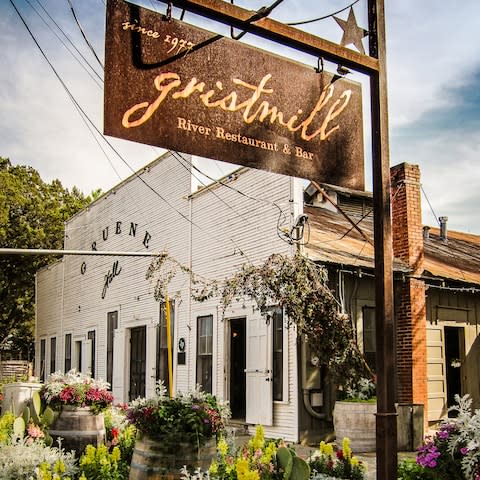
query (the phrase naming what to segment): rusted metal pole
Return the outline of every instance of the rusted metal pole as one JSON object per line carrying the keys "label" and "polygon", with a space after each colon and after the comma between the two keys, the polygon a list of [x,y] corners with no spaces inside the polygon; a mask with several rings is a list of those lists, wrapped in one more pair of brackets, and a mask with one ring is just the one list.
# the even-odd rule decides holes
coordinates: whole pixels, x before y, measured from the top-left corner
{"label": "rusted metal pole", "polygon": [[384,8],[383,0],[368,0],[368,4],[370,55],[379,59],[379,71],[370,74],[371,98],[372,150],[374,214],[376,319],[377,414],[376,427],[377,480],[397,480],[397,422],[395,404],[395,332],[393,306],[393,261],[390,195],[390,179],[388,125],[385,35]]}
{"label": "rusted metal pole", "polygon": [[318,56],[369,75],[371,91],[371,111],[372,155],[374,211],[376,319],[377,349],[377,480],[397,480],[397,447],[395,397],[395,334],[393,308],[393,267],[392,234],[390,202],[390,183],[386,68],[385,31],[384,0],[368,0],[369,36],[369,57],[328,41],[268,18],[252,21],[256,12],[249,11],[221,0],[170,0],[174,5],[307,53]]}

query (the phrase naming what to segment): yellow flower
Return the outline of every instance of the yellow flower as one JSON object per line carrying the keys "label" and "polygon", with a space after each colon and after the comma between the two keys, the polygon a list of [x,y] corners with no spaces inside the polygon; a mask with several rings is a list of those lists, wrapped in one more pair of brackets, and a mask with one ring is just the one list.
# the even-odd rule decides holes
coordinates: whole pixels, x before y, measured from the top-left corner
{"label": "yellow flower", "polygon": [[238,458],[236,462],[236,469],[238,480],[247,480],[248,466],[248,460],[244,458]]}
{"label": "yellow flower", "polygon": [[225,439],[221,438],[218,442],[217,447],[218,452],[220,453],[223,458],[228,452],[228,445]]}
{"label": "yellow flower", "polygon": [[248,471],[245,476],[244,479],[247,480],[260,480],[260,476],[258,471]]}
{"label": "yellow flower", "polygon": [[326,443],[323,441],[321,441],[320,446],[320,453],[326,455],[324,456],[333,457],[334,452],[332,443]]}
{"label": "yellow flower", "polygon": [[256,432],[254,437],[251,439],[249,443],[251,448],[255,451],[264,447],[264,431],[263,426],[259,425],[256,428]]}
{"label": "yellow flower", "polygon": [[359,461],[357,457],[352,457],[351,460],[351,464],[352,466],[356,466],[359,465]]}
{"label": "yellow flower", "polygon": [[121,458],[121,454],[120,450],[118,446],[115,446],[112,451],[111,456],[111,461],[114,462],[119,462]]}
{"label": "yellow flower", "polygon": [[261,458],[261,463],[267,465],[265,464],[269,464],[273,456],[276,452],[276,446],[274,442],[269,442],[266,447],[264,453]]}
{"label": "yellow flower", "polygon": [[65,465],[63,461],[61,460],[57,460],[55,463],[54,468],[54,472],[57,474],[61,474],[65,473]]}
{"label": "yellow flower", "polygon": [[344,437],[342,444],[342,447],[344,458],[349,459],[351,458],[352,452],[351,448],[350,447],[350,441],[348,437]]}
{"label": "yellow flower", "polygon": [[208,471],[210,475],[214,475],[218,474],[218,464],[214,459],[211,464],[208,470]]}

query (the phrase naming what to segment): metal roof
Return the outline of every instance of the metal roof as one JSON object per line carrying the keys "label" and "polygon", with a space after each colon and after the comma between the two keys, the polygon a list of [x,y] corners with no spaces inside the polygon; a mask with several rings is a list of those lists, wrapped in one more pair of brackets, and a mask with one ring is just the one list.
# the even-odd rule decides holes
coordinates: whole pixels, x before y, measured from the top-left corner
{"label": "metal roof", "polygon": [[480,284],[480,236],[471,234],[453,231],[448,231],[446,241],[440,238],[440,232],[438,228],[430,228],[428,239],[424,239],[425,260],[424,265],[425,275],[429,275],[462,282],[474,284]]}
{"label": "metal roof", "polygon": [[[338,264],[355,268],[374,268],[374,248],[342,215],[320,207],[304,206],[304,212],[309,216],[310,232],[310,237],[304,251],[307,256],[313,260],[326,263]],[[350,215],[351,218],[364,233],[373,241],[373,213],[363,218],[359,216]],[[394,271],[410,272],[408,265],[395,258],[394,265]]]}
{"label": "metal roof", "polygon": [[[306,255],[313,260],[321,262],[356,268],[374,269],[374,247],[364,239],[343,216],[324,208],[312,206],[305,206],[304,211],[309,216],[310,232],[310,238],[304,250]],[[467,284],[480,284],[480,236],[461,232],[449,231],[447,241],[441,240],[439,228],[429,228],[429,239],[424,239],[424,275]],[[373,240],[373,213],[365,217],[350,215],[351,218],[365,234]],[[403,273],[409,273],[410,269],[407,264],[398,259],[394,259],[394,272]]]}

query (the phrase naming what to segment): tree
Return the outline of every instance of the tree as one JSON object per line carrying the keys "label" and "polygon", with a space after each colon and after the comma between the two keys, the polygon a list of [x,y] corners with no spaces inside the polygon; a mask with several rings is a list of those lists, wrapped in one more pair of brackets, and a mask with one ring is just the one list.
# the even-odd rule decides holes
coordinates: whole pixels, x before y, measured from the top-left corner
{"label": "tree", "polygon": [[[60,180],[54,180],[50,183],[44,182],[36,170],[27,166],[13,166],[8,159],[0,157],[0,248],[26,248],[63,249],[64,222],[74,214],[85,207],[91,202],[91,198],[83,194],[75,187],[70,191],[62,186]],[[34,326],[35,276],[36,271],[54,260],[52,256],[14,255],[0,255],[0,350],[8,345],[9,349],[16,352],[24,358],[28,358],[32,350]]]}

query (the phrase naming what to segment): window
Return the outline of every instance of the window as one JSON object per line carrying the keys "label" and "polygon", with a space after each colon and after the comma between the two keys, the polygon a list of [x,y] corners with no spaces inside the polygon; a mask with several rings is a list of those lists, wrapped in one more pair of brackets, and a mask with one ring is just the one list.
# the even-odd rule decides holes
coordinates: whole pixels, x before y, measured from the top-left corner
{"label": "window", "polygon": [[54,373],[56,370],[56,337],[52,337],[50,340],[50,373]]}
{"label": "window", "polygon": [[112,386],[113,376],[114,340],[114,332],[118,327],[118,311],[107,312],[107,376],[107,382]]}
{"label": "window", "polygon": [[273,396],[273,400],[279,401],[283,400],[283,383],[284,371],[283,367],[284,343],[283,316],[283,311],[281,308],[277,308],[272,312],[273,322]]}
{"label": "window", "polygon": [[82,372],[82,342],[80,341],[75,341],[75,367],[78,372]]}
{"label": "window", "polygon": [[363,325],[363,339],[364,355],[368,365],[374,373],[376,370],[376,343],[375,320],[375,307],[364,306],[362,307]]}
{"label": "window", "polygon": [[[156,334],[156,381],[163,380],[164,384],[168,387],[168,350],[167,333],[166,310],[166,305],[163,301],[160,305],[159,322]],[[170,316],[171,338],[171,347],[173,353],[174,325],[174,302],[170,302]]]}
{"label": "window", "polygon": [[41,339],[40,344],[40,373],[39,378],[40,376],[40,381],[44,383],[46,375],[45,369],[46,365],[46,339]]}
{"label": "window", "polygon": [[64,368],[65,372],[71,371],[72,367],[72,334],[66,334],[65,337],[65,355]]}
{"label": "window", "polygon": [[196,382],[201,385],[203,390],[206,392],[212,393],[212,367],[213,333],[213,318],[212,314],[207,316],[202,316],[197,318],[197,361]]}
{"label": "window", "polygon": [[96,334],[95,330],[92,330],[87,332],[87,336],[88,340],[90,340],[90,371],[92,378],[95,378],[95,365],[96,359],[95,354],[96,346],[96,342],[95,338]]}

